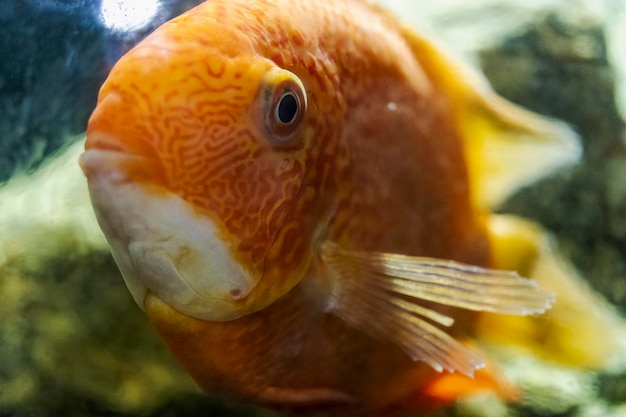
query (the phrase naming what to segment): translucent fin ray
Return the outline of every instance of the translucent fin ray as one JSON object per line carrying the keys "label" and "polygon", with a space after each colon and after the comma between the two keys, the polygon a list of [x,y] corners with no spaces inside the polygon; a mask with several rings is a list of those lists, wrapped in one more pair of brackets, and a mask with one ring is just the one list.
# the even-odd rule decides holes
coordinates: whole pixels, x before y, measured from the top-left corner
{"label": "translucent fin ray", "polygon": [[[420,317],[428,318],[444,326],[449,326],[454,322],[451,318],[414,303],[390,297],[384,298],[382,293],[366,294],[360,291],[349,291],[334,300],[333,312],[353,326],[361,329],[375,337],[383,339],[388,339],[400,347],[414,360],[421,360],[427,363],[434,369],[440,372],[446,370],[451,372],[458,371],[471,376],[475,370],[484,367],[484,362],[478,353],[468,348],[440,329]],[[355,303],[359,304],[359,308],[353,308]]]}
{"label": "translucent fin ray", "polygon": [[517,315],[539,314],[550,308],[554,294],[540,290],[534,281],[522,278],[514,272],[495,270],[443,260],[386,253],[345,250],[333,243],[327,242],[322,247],[322,259],[330,271],[332,285],[330,307],[332,311],[351,325],[379,338],[389,340],[399,346],[413,359],[425,361],[436,370],[460,371],[468,376],[485,364],[478,353],[463,345],[437,326],[448,327],[454,323],[454,319],[419,303],[426,302],[472,310]]}

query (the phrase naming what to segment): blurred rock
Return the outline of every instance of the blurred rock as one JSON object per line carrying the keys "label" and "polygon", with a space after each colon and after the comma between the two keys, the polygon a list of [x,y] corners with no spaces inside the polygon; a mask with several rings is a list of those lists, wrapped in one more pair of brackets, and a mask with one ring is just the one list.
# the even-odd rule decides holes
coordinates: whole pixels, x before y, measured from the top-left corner
{"label": "blurred rock", "polygon": [[98,415],[100,409],[108,412],[143,413],[156,407],[161,401],[182,391],[193,392],[197,390],[188,376],[181,371],[152,330],[145,317],[133,301],[114,264],[90,208],[86,186],[76,162],[83,143],[78,142],[61,156],[56,158],[30,177],[19,176],[11,180],[0,192],[0,333],[0,416]]}
{"label": "blurred rock", "polygon": [[615,92],[615,74],[608,59],[603,29],[585,20],[565,20],[551,13],[530,31],[506,40],[497,48],[481,51],[480,58],[483,68],[496,90],[502,95],[535,111],[567,121],[580,133],[585,149],[584,160],[577,166],[521,191],[502,207],[502,211],[519,213],[526,217],[534,218],[557,234],[569,256],[595,288],[617,305],[626,307],[626,269],[623,261],[626,257],[626,164],[626,149],[623,141],[626,127],[617,110]]}

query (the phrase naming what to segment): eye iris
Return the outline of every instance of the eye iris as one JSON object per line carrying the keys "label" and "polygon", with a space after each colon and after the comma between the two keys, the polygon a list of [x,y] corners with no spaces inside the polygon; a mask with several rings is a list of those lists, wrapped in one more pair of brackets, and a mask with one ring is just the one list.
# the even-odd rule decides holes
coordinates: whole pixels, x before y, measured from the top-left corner
{"label": "eye iris", "polygon": [[276,112],[277,118],[280,123],[287,124],[291,123],[295,120],[298,110],[298,102],[296,98],[293,93],[289,92],[283,95],[280,99]]}
{"label": "eye iris", "polygon": [[271,68],[260,81],[259,88],[253,104],[250,108],[250,114],[259,134],[264,136],[271,146],[286,148],[301,143],[304,135],[298,133],[306,120],[307,106],[307,93],[304,85],[296,75],[286,70],[279,68]]}

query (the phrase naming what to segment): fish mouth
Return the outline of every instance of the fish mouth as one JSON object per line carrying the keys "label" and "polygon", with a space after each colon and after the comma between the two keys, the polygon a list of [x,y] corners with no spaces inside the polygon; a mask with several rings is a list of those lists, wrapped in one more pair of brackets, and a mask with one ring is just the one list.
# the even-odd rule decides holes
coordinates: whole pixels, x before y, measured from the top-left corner
{"label": "fish mouth", "polygon": [[79,162],[87,178],[91,200],[99,223],[109,244],[114,258],[135,301],[143,309],[148,291],[182,313],[205,320],[218,321],[232,320],[247,313],[246,298],[258,282],[233,256],[218,224],[198,213],[193,206],[158,183],[158,164],[151,158],[133,153],[114,137],[104,134],[89,136],[85,151],[80,157]]}
{"label": "fish mouth", "polygon": [[113,136],[112,135],[100,132],[88,133],[88,138],[85,144],[85,149],[88,151],[92,149],[130,154],[132,153],[129,147],[124,145],[124,142]]}
{"label": "fish mouth", "polygon": [[118,182],[150,182],[163,184],[165,180],[162,173],[163,171],[160,162],[141,154],[135,152],[122,141],[108,134],[102,133],[88,133],[88,138],[85,144],[85,152],[79,156],[79,164],[88,180],[100,176],[105,176]]}

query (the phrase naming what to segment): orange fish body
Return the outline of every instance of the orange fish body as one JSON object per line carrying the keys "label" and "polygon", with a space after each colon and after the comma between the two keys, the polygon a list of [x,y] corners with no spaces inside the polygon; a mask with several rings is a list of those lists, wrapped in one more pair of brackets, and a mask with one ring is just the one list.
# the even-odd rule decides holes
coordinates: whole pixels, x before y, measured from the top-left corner
{"label": "orange fish body", "polygon": [[[467,345],[483,312],[525,315],[544,312],[553,296],[539,289],[534,282],[505,271],[533,252],[499,255],[492,249],[499,244],[489,209],[518,186],[578,157],[578,148],[568,128],[531,114],[497,98],[480,78],[440,53],[430,42],[401,25],[393,16],[363,1],[254,1],[212,0],[163,25],[118,62],[102,89],[88,128],[86,150],[81,159],[98,219],[134,298],[175,355],[204,390],[248,401],[287,407],[344,407],[378,414],[390,410],[418,411],[488,386],[510,396],[511,392],[485,365],[479,353]],[[511,152],[520,141],[543,155]],[[445,385],[446,377],[466,384]],[[495,142],[496,156],[488,149]]]}

